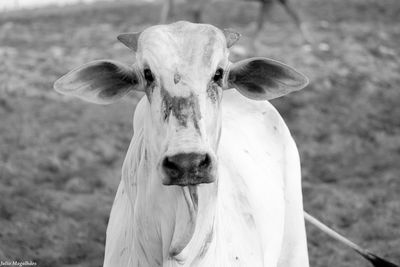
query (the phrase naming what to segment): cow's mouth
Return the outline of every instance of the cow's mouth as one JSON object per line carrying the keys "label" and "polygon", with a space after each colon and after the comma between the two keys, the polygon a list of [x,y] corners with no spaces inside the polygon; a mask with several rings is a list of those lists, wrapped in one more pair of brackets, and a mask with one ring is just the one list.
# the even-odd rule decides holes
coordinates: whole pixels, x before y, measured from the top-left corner
{"label": "cow's mouth", "polygon": [[186,174],[177,179],[168,179],[162,183],[165,185],[172,185],[185,186],[194,187],[197,185],[202,184],[206,184],[211,183],[215,181],[214,177],[210,175],[194,175]]}

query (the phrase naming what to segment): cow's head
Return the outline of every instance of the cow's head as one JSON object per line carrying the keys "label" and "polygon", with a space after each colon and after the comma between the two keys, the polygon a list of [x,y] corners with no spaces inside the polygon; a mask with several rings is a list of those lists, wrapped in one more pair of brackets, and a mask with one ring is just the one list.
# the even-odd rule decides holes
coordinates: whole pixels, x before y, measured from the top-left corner
{"label": "cow's head", "polygon": [[169,25],[162,25],[151,27],[140,33],[121,34],[118,39],[136,52],[136,63],[131,67],[117,62],[105,60],[95,61],[82,66],[65,75],[55,83],[55,89],[64,94],[77,96],[90,102],[105,104],[111,103],[133,90],[145,92],[148,100],[147,110],[149,115],[145,121],[145,135],[149,147],[148,156],[153,158],[164,185],[193,185],[214,182],[216,174],[217,160],[216,154],[221,130],[220,112],[223,89],[236,88],[242,95],[255,100],[269,100],[303,88],[307,84],[307,80],[302,74],[283,64],[266,58],[252,58],[233,63],[228,60],[229,48],[238,38],[238,34],[228,31],[222,31],[210,25],[180,22]]}

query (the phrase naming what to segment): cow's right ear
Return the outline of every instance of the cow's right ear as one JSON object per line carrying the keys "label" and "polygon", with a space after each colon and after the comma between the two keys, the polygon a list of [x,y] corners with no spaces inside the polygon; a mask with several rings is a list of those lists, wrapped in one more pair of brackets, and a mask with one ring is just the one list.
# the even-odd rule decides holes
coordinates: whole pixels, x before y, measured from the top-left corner
{"label": "cow's right ear", "polygon": [[71,71],[57,80],[54,84],[54,89],[60,93],[77,97],[92,103],[103,104],[109,104],[125,96],[129,91],[133,90],[142,91],[144,87],[143,86],[142,78],[135,65],[131,67],[114,61],[104,60],[98,60],[86,64]]}

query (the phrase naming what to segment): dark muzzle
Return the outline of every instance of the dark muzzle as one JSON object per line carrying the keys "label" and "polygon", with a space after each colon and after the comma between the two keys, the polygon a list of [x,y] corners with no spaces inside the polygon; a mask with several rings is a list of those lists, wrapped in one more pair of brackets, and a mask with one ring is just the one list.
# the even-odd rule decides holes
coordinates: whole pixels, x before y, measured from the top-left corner
{"label": "dark muzzle", "polygon": [[162,162],[162,168],[167,178],[164,182],[165,185],[178,185],[182,186],[195,185],[203,183],[210,183],[214,181],[214,177],[212,173],[213,162],[211,157],[209,154],[189,153],[182,153],[174,155],[163,158],[165,159]]}

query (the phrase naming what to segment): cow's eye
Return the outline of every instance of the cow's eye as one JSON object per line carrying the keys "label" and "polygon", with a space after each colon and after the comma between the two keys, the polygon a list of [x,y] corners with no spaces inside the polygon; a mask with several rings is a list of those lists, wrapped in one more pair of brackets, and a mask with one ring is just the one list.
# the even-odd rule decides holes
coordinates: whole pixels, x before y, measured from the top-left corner
{"label": "cow's eye", "polygon": [[148,83],[152,83],[154,81],[154,77],[150,69],[146,68],[144,71],[144,76],[146,80]]}
{"label": "cow's eye", "polygon": [[222,80],[223,76],[223,70],[222,68],[218,68],[214,75],[213,80],[215,82],[220,82]]}

